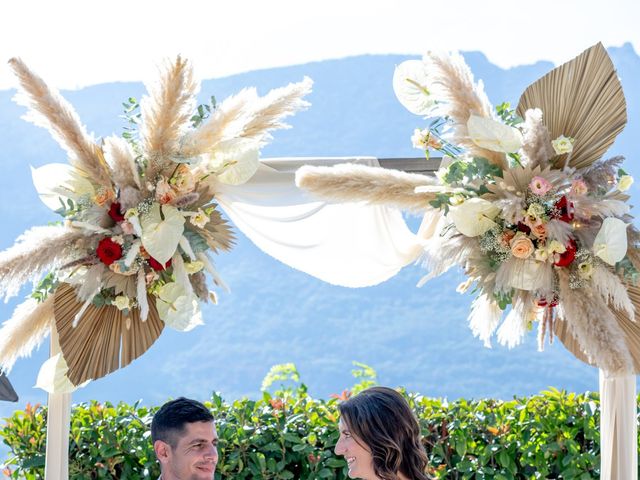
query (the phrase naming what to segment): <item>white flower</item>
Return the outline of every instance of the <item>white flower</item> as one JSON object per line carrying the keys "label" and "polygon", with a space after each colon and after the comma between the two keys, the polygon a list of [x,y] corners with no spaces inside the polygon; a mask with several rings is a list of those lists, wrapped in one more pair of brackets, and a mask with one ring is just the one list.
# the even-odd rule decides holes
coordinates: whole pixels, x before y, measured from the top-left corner
{"label": "white flower", "polygon": [[590,262],[583,262],[578,265],[578,273],[581,278],[586,279],[590,279],[593,273],[593,264]]}
{"label": "white flower", "polygon": [[[151,207],[149,212],[145,214],[141,217],[141,223],[142,235],[141,239],[143,247],[150,255],[162,265],[166,264],[176,251],[179,242],[182,237],[184,230],[184,224],[185,220],[183,214],[176,208],[169,205],[161,206],[155,202]],[[131,221],[135,217],[130,217]]]}
{"label": "white flower", "polygon": [[514,153],[518,151],[523,143],[522,133],[518,129],[486,117],[482,117],[475,115],[471,115],[468,120],[467,125],[468,132],[471,139],[475,144],[481,147],[492,151],[508,153]]}
{"label": "white flower", "polygon": [[115,297],[115,299],[110,303],[120,310],[131,309],[131,304],[130,300],[127,296],[123,295],[119,295]]}
{"label": "white flower", "polygon": [[428,146],[430,137],[430,133],[429,129],[415,129],[412,137],[411,138],[412,143],[414,148],[424,150],[426,150]]}
{"label": "white flower", "polygon": [[547,250],[548,254],[552,256],[555,254],[561,254],[566,252],[566,248],[563,244],[556,240],[552,240],[547,246]]}
{"label": "white flower", "polygon": [[166,325],[179,331],[188,331],[199,325],[203,324],[202,316],[197,299],[192,292],[188,292],[179,284],[175,282],[164,284],[159,290],[156,305],[160,318],[164,321]]}
{"label": "white flower", "polygon": [[544,262],[548,260],[549,255],[548,251],[544,248],[539,248],[535,250],[534,255],[535,260],[539,261],[540,262]]}
{"label": "white flower", "polygon": [[570,137],[565,137],[564,135],[560,135],[560,136],[552,141],[552,146],[556,154],[560,155],[572,152],[573,148],[574,139]]}
{"label": "white flower", "polygon": [[412,113],[419,115],[428,115],[433,108],[436,102],[428,86],[428,75],[425,64],[419,60],[408,60],[397,66],[394,72],[393,83],[393,88],[397,98],[403,106]]}
{"label": "white flower", "polygon": [[90,381],[87,381],[77,386],[73,385],[67,376],[68,366],[62,354],[58,353],[47,360],[43,363],[38,373],[35,387],[40,388],[51,394],[56,394],[71,393],[77,389],[85,386]]}
{"label": "white flower", "polygon": [[514,288],[529,291],[536,290],[543,286],[544,275],[541,274],[541,268],[543,268],[543,263],[537,261],[530,258],[526,259],[522,259],[514,258],[512,261],[513,265],[511,269],[513,274],[509,277],[509,285]]}
{"label": "white flower", "polygon": [[188,262],[184,264],[185,270],[189,275],[196,273],[200,271],[204,268],[204,263],[200,261],[191,261],[193,262]]}
{"label": "white flower", "polygon": [[464,235],[470,237],[478,236],[483,234],[495,225],[494,219],[501,210],[489,201],[479,198],[472,198],[465,201],[459,205],[450,207],[448,216],[452,219],[458,231]]}
{"label": "white flower", "polygon": [[595,238],[593,248],[594,254],[610,265],[613,266],[625,257],[627,250],[627,224],[621,220],[613,217],[604,218],[601,228]]}
{"label": "white flower", "polygon": [[41,199],[46,206],[55,211],[61,208],[61,200],[66,203],[67,199],[70,199],[77,203],[79,199],[85,196],[92,198],[95,194],[95,189],[91,183],[79,170],[72,166],[67,164],[52,163],[36,168],[31,167],[32,180],[35,188]]}
{"label": "white flower", "polygon": [[190,222],[195,226],[200,228],[204,228],[205,226],[210,220],[209,216],[200,208],[190,216]]}
{"label": "white flower", "polygon": [[207,171],[214,173],[214,177],[221,183],[229,185],[238,185],[246,183],[250,178],[254,176],[260,166],[259,155],[259,145],[254,141],[243,139],[235,139],[218,144],[215,151],[206,155],[206,167]]}
{"label": "white flower", "polygon": [[633,177],[629,175],[622,175],[619,180],[618,183],[617,187],[619,191],[624,192],[628,190],[632,185],[634,181]]}
{"label": "white flower", "polygon": [[450,205],[455,206],[462,204],[465,200],[464,196],[460,194],[455,194],[450,197],[449,201]]}

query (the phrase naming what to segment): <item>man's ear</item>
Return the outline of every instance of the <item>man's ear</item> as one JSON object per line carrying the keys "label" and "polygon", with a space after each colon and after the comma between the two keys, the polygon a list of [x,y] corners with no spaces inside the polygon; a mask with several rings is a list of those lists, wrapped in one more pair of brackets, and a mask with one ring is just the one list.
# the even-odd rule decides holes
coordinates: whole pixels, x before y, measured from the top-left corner
{"label": "man's ear", "polygon": [[154,450],[157,458],[160,463],[165,463],[169,460],[170,452],[170,445],[161,440],[156,440],[154,443]]}

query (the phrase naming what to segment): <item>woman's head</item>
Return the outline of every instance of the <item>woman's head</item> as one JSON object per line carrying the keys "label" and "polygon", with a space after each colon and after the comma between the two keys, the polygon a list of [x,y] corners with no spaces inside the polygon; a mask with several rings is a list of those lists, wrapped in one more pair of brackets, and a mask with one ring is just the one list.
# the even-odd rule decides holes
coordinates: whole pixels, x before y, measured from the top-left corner
{"label": "woman's head", "polygon": [[422,444],[419,425],[406,400],[395,390],[385,387],[373,387],[362,392],[339,405],[340,417],[340,437],[335,449],[336,454],[344,456],[349,464],[349,476],[353,478],[392,480],[398,479],[400,474],[408,479],[415,480],[424,480],[429,478],[425,472],[428,460]]}

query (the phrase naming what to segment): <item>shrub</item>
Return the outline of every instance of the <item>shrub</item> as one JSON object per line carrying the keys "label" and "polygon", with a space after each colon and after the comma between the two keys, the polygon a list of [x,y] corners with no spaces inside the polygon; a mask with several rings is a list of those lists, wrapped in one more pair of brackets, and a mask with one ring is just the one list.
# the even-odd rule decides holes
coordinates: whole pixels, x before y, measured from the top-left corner
{"label": "shrub", "polygon": [[[509,401],[487,400],[470,401],[462,399],[454,402],[403,392],[419,418],[423,434],[423,440],[431,461],[431,473],[438,478],[457,479],[590,479],[599,477],[598,395],[594,393],[576,394],[551,389],[538,395]],[[206,404],[214,414],[220,440],[217,479],[347,479],[346,462],[332,452],[339,435],[337,428],[337,404],[351,393],[347,391],[326,400],[310,398],[293,365],[276,366],[265,379],[263,395],[259,400],[241,399],[228,403],[215,393]],[[73,406],[70,447],[70,477],[74,479],[129,479],[156,478],[159,474],[149,436],[149,427],[155,407],[94,402]],[[0,435],[11,450],[6,472],[13,478],[43,479],[45,442],[46,407],[28,405],[25,410],[15,412],[1,428]],[[359,390],[374,379],[376,373],[359,364],[362,381],[351,390]],[[268,392],[275,381],[287,381],[290,386]]]}

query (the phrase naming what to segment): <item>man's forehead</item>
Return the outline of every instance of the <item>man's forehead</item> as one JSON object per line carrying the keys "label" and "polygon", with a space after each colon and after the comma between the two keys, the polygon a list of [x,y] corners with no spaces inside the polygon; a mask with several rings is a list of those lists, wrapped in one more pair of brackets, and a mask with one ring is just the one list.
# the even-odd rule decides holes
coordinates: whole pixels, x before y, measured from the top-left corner
{"label": "man's forehead", "polygon": [[181,441],[203,440],[207,440],[209,441],[217,439],[217,433],[214,422],[204,421],[202,422],[196,422],[186,423],[184,427],[183,433],[181,436]]}

